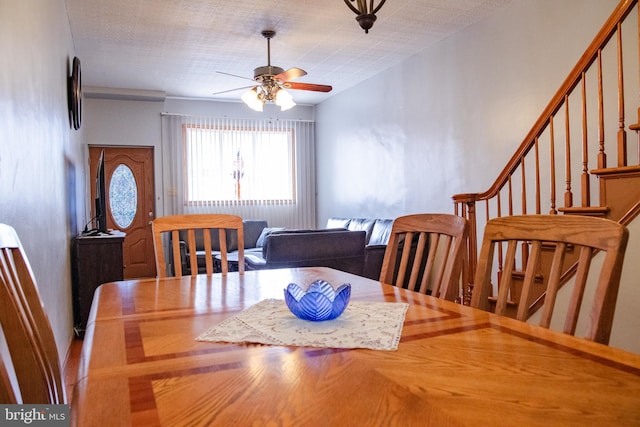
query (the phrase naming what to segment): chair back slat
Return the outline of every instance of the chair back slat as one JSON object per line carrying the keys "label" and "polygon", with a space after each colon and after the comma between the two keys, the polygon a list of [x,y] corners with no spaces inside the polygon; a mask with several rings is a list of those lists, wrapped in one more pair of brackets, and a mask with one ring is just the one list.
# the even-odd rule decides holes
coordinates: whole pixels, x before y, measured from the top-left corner
{"label": "chair back slat", "polygon": [[[221,256],[222,272],[226,274],[227,273],[228,265],[227,259],[228,251],[227,245],[226,232],[224,228],[220,228],[218,232],[219,234],[220,250]],[[240,238],[244,241],[243,234],[239,232],[239,240]],[[243,247],[241,243],[239,243],[239,247]],[[244,268],[244,261],[242,264]],[[207,236],[204,240],[206,241]],[[209,259],[209,257],[206,258]]]}
{"label": "chair back slat", "polygon": [[[420,286],[423,282],[418,283],[418,280],[420,271],[420,267],[419,263],[413,262],[410,275],[408,289],[414,291],[418,291],[420,288]],[[414,259],[421,259],[425,251],[425,248],[428,240],[428,236],[424,233],[418,233],[418,241],[416,249],[416,253]],[[403,249],[403,260],[405,260],[405,253],[406,255],[405,269],[409,258],[411,250],[411,246],[405,246]],[[398,286],[398,282],[394,285]]]}
{"label": "chair back slat", "polygon": [[[425,272],[429,272],[433,270],[436,249],[437,243],[435,242],[429,243],[430,237],[429,233],[420,233],[418,248],[415,255],[415,259],[422,259],[422,258],[426,249],[427,251],[427,263],[425,267]],[[429,285],[428,274],[423,274],[418,288],[416,288],[417,280],[418,282],[420,272],[419,263],[414,263],[412,271],[412,277],[409,289],[422,293],[427,293]],[[437,289],[431,291],[437,293]]]}
{"label": "chair back slat", "polygon": [[[560,284],[567,247],[566,243],[562,242],[557,242],[555,248],[545,296],[546,304],[544,304],[540,325],[546,328],[549,328],[551,321]],[[526,320],[526,317],[522,316],[518,320]],[[523,308],[527,304],[521,304],[519,308]]]}
{"label": "chair back slat", "polygon": [[[173,256],[173,260],[180,260],[181,256],[180,245],[173,244],[173,242],[179,242],[180,238],[178,230],[171,230],[171,240],[172,244],[171,248]],[[174,262],[173,266],[176,277],[181,277],[183,275],[181,262]],[[191,255],[190,260],[191,266],[193,267],[195,260],[196,255],[195,251],[190,251]],[[188,234],[188,238],[187,243],[190,248],[192,239],[191,235],[192,231],[190,230]],[[162,257],[162,264],[166,263],[164,257]],[[157,259],[156,260],[158,270],[160,267]],[[166,271],[166,267],[161,269],[163,272]],[[163,276],[160,273],[157,274],[161,277]]]}
{"label": "chair back slat", "polygon": [[[531,242],[531,248],[525,245],[523,249],[528,255],[527,265],[521,295],[521,300],[529,300],[531,290],[534,285],[536,278],[536,273],[539,267],[540,257],[542,254],[542,242],[538,241]],[[528,308],[526,304],[521,304],[518,308],[516,319],[526,320],[528,313]],[[504,274],[505,282],[509,282],[509,274]],[[514,242],[514,246],[518,243]]]}
{"label": "chair back slat", "polygon": [[575,284],[570,301],[572,302],[568,308],[567,315],[564,327],[564,332],[574,335],[576,330],[580,307],[581,307],[586,287],[587,280],[593,254],[593,250],[587,247],[583,247],[580,254],[579,267],[576,274]]}

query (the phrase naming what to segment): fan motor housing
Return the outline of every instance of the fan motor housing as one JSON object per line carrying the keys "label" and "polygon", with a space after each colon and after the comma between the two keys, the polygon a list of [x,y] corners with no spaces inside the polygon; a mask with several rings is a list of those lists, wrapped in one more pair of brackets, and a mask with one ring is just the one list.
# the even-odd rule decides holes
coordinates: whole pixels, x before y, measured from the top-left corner
{"label": "fan motor housing", "polygon": [[263,67],[258,67],[254,69],[254,80],[260,80],[264,77],[272,77],[279,74],[283,73],[284,69],[280,67],[274,66],[261,66]]}

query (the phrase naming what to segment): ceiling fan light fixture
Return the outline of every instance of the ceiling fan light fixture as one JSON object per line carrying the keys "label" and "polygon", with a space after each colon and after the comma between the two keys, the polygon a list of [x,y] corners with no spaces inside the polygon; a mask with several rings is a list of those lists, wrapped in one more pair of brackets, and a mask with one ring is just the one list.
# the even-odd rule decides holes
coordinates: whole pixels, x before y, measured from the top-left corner
{"label": "ceiling fan light fixture", "polygon": [[255,111],[262,112],[263,110],[264,100],[261,99],[259,95],[256,87],[255,87],[243,93],[241,99],[247,106]]}
{"label": "ceiling fan light fixture", "polygon": [[[386,0],[381,0],[377,6],[374,6],[375,0],[370,0],[368,8],[366,0],[344,0],[346,5],[357,15],[356,19],[362,29],[367,33],[377,19],[376,14],[383,5]],[[356,7],[350,3],[356,3],[357,7]]]}
{"label": "ceiling fan light fixture", "polygon": [[292,108],[296,105],[291,94],[287,91],[279,87],[275,96],[275,104],[281,108],[281,111],[285,111]]}
{"label": "ceiling fan light fixture", "polygon": [[[256,111],[262,112],[265,102],[272,102],[279,106],[282,111],[288,110],[296,105],[291,94],[284,89],[303,90],[321,92],[330,92],[333,86],[307,83],[293,82],[291,81],[308,74],[303,69],[295,67],[284,70],[283,68],[271,65],[270,39],[275,36],[275,31],[271,30],[265,30],[261,33],[267,40],[267,65],[255,68],[254,71],[254,78],[247,80],[252,80],[254,85],[247,91],[241,95],[241,100],[250,108]],[[215,95],[247,88],[245,87],[213,93]],[[233,74],[218,71],[218,73],[224,74],[245,79],[244,77]]]}

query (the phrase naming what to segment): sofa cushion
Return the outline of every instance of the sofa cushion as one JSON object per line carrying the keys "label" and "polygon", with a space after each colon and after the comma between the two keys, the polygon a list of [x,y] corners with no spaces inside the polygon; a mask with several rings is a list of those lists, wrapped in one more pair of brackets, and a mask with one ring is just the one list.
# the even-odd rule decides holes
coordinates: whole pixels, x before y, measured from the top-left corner
{"label": "sofa cushion", "polygon": [[370,237],[368,241],[368,245],[386,245],[388,242],[392,228],[393,223],[393,219],[377,219],[374,224],[372,230]]}
{"label": "sofa cushion", "polygon": [[353,218],[348,223],[347,229],[353,231],[361,231],[359,230],[365,231],[366,235],[365,241],[367,245],[368,244],[374,225],[376,221],[375,219]]}
{"label": "sofa cushion", "polygon": [[332,229],[339,228],[348,229],[348,226],[351,220],[350,218],[333,217],[328,219],[325,229]]}

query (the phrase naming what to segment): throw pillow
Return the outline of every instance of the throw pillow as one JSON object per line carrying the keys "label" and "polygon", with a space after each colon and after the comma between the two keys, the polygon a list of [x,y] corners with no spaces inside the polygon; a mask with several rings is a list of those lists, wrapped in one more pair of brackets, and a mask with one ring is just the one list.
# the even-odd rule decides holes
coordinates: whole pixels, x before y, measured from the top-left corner
{"label": "throw pillow", "polygon": [[256,243],[256,247],[263,247],[266,237],[273,232],[277,231],[281,231],[285,229],[284,227],[265,227],[262,231]]}

